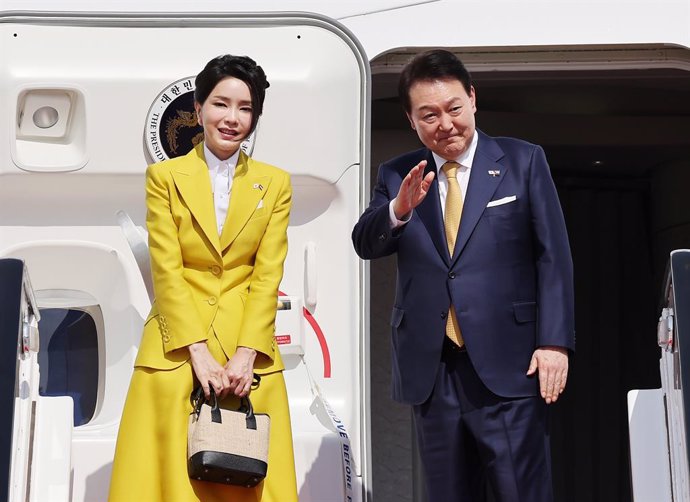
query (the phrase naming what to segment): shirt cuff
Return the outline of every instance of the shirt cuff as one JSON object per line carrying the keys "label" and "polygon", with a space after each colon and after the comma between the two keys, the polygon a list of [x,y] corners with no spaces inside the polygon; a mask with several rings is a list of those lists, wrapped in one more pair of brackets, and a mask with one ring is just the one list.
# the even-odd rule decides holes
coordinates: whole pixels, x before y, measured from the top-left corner
{"label": "shirt cuff", "polygon": [[393,229],[398,228],[404,225],[410,221],[413,211],[410,211],[406,218],[401,220],[397,219],[397,218],[393,209],[393,205],[396,199],[392,199],[389,204],[389,212],[390,228]]}

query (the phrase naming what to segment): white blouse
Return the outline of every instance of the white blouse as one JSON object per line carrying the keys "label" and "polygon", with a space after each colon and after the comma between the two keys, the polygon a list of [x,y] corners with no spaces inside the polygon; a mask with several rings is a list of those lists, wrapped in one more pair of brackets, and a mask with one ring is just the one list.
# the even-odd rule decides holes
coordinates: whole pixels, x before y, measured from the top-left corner
{"label": "white blouse", "polygon": [[229,159],[221,161],[213,154],[204,142],[204,153],[209,172],[214,201],[215,212],[218,234],[222,233],[223,228],[227,215],[234,175],[239,157],[239,148]]}

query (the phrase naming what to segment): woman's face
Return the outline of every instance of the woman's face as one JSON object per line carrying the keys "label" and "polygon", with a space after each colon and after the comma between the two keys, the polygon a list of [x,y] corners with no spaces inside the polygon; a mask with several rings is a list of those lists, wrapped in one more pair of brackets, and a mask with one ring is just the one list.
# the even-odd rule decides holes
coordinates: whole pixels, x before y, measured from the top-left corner
{"label": "woman's face", "polygon": [[205,143],[214,155],[220,159],[225,160],[235,153],[249,133],[253,114],[251,94],[249,88],[243,81],[233,77],[229,77],[222,80],[216,85],[203,104],[195,103],[199,124],[203,127]]}

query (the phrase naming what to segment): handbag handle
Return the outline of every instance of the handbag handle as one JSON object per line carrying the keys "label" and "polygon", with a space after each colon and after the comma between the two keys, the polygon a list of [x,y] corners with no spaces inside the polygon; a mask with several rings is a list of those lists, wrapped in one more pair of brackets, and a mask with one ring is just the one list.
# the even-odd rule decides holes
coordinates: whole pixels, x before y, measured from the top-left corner
{"label": "handbag handle", "polygon": [[[190,396],[190,401],[193,407],[193,412],[198,418],[202,404],[208,403],[211,408],[211,418],[213,423],[222,423],[222,418],[217,397],[213,388],[209,381],[210,399],[206,400],[201,386],[194,389]],[[257,430],[257,423],[252,404],[249,396],[240,398],[240,405],[237,411],[245,412],[246,418],[246,429]],[[251,387],[258,386],[261,379],[259,375],[254,374],[254,380]]]}

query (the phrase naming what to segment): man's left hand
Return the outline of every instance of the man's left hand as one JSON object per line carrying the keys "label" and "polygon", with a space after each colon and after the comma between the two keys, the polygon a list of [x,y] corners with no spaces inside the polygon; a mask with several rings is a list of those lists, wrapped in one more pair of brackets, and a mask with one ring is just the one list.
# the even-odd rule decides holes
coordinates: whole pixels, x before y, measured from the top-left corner
{"label": "man's left hand", "polygon": [[546,403],[550,404],[556,401],[565,388],[568,372],[568,359],[567,350],[561,347],[546,347],[537,348],[533,354],[527,374],[529,376],[533,375],[538,372],[541,396],[545,399]]}

